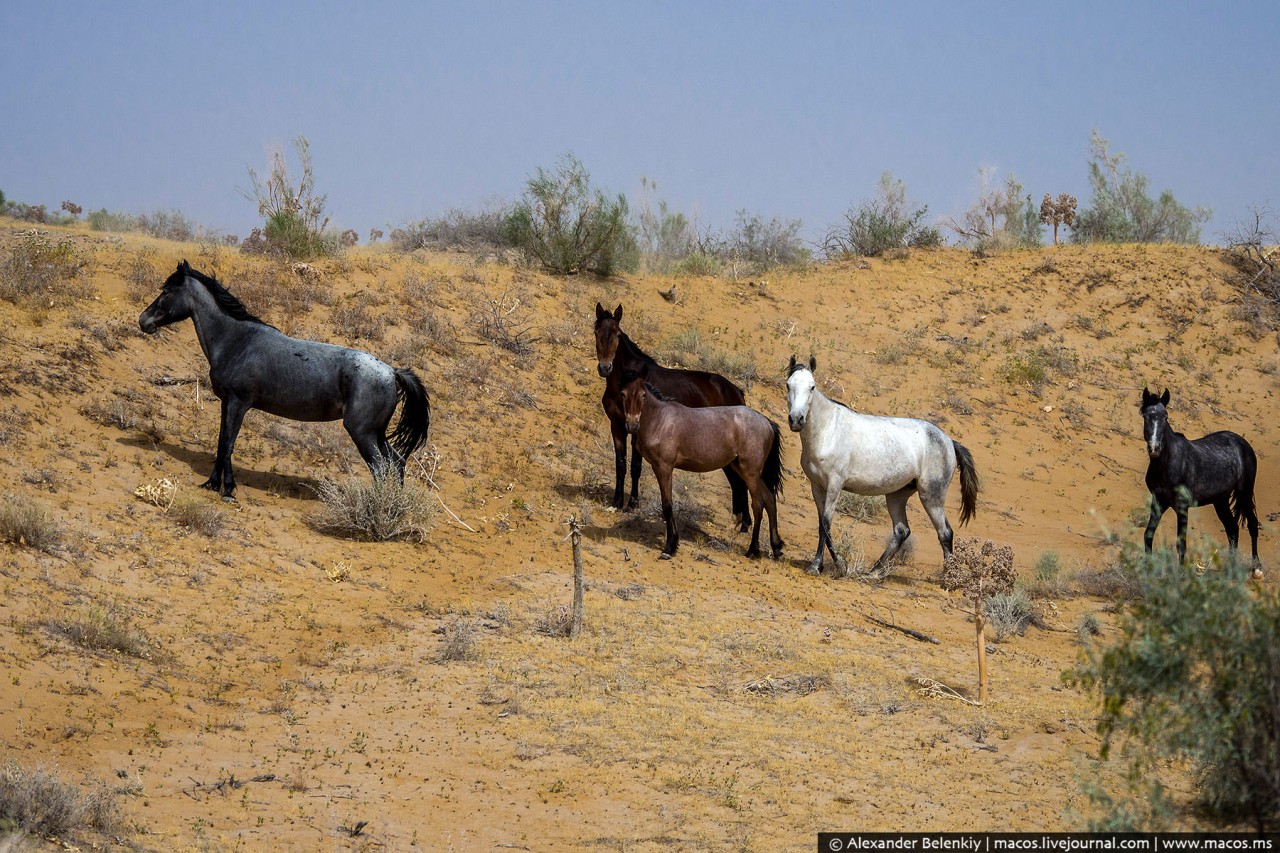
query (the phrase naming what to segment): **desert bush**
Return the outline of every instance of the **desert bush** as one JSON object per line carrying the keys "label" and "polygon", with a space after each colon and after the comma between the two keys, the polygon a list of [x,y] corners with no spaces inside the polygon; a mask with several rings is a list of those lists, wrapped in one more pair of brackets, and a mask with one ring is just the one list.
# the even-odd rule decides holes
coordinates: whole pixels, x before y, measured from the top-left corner
{"label": "desert bush", "polygon": [[731,379],[749,389],[758,376],[754,350],[745,348],[731,350],[722,348],[707,340],[697,326],[690,326],[677,331],[657,348],[663,361],[678,364],[686,368],[703,370],[718,373]]}
{"label": "desert bush", "polygon": [[137,229],[137,217],[127,213],[112,211],[103,208],[92,212],[87,217],[87,221],[91,230],[115,233],[128,233]]}
{"label": "desert bush", "polygon": [[715,253],[723,263],[733,265],[736,273],[741,266],[743,272],[758,273],[777,266],[796,266],[811,260],[811,252],[799,236],[802,220],[783,220],[776,217],[768,220],[757,214],[751,214],[743,209],[736,212],[735,224],[720,240]]}
{"label": "desert bush", "polygon": [[467,661],[475,660],[478,656],[477,639],[478,633],[476,623],[469,619],[455,619],[443,628],[443,633],[444,640],[436,662]]}
{"label": "desert bush", "polygon": [[618,270],[633,267],[636,259],[635,239],[628,221],[628,203],[623,193],[611,198],[601,190],[592,187],[587,169],[573,154],[565,154],[559,160],[553,173],[539,167],[536,174],[528,180],[525,191],[506,218],[506,231],[509,242],[522,251],[527,258],[553,274],[568,275],[589,272],[607,276]]}
{"label": "desert bush", "polygon": [[869,523],[887,514],[886,502],[881,496],[866,496],[843,491],[837,500],[835,511],[859,522]]}
{"label": "desert bush", "polygon": [[1043,243],[1038,211],[1034,207],[1029,195],[1024,196],[1021,184],[1011,172],[1002,186],[992,186],[994,171],[986,166],[979,170],[979,199],[966,213],[961,220],[949,219],[947,225],[981,254],[1012,248],[1037,247]]}
{"label": "desert bush", "polygon": [[50,553],[57,549],[63,538],[62,526],[55,518],[48,506],[41,502],[27,497],[9,493],[0,498],[0,540]]}
{"label": "desert bush", "polygon": [[296,183],[290,175],[283,150],[279,148],[272,150],[269,174],[263,179],[252,167],[248,171],[252,188],[252,196],[265,223],[257,239],[249,238],[242,243],[241,250],[250,252],[263,250],[271,254],[279,254],[294,260],[304,260],[337,253],[339,249],[337,235],[325,234],[329,219],[325,214],[326,196],[315,192],[315,181],[308,140],[300,134],[293,142],[301,173]]}
{"label": "desert bush", "polygon": [[639,254],[646,271],[657,273],[670,273],[678,265],[696,252],[698,245],[697,226],[682,213],[670,210],[666,200],[658,200],[656,210],[651,200],[657,189],[656,182],[642,176],[641,181],[642,191],[639,208],[636,214],[636,234]]}
{"label": "desert bush", "polygon": [[1069,680],[1097,694],[1102,701],[1098,727],[1102,740],[1100,758],[1108,760],[1117,744],[1126,769],[1124,778],[1143,782],[1131,795],[1148,796],[1147,781],[1156,777],[1155,769],[1181,759],[1190,763],[1201,809],[1220,820],[1248,822],[1262,832],[1280,827],[1280,645],[1275,642],[1280,616],[1280,594],[1275,587],[1249,584],[1252,566],[1232,551],[1205,559],[1214,569],[1200,572],[1192,561],[1183,566],[1168,549],[1146,554],[1133,549],[1125,554],[1142,593],[1119,622],[1119,639],[1110,646],[1085,648],[1085,660],[1068,674]]}
{"label": "desert bush", "polygon": [[168,515],[179,525],[210,538],[214,537],[224,528],[227,516],[226,511],[213,502],[214,498],[202,496],[184,494],[177,497],[169,508]]}
{"label": "desert bush", "polygon": [[993,595],[986,598],[982,604],[987,621],[994,631],[995,642],[1001,642],[1012,636],[1023,636],[1029,626],[1042,627],[1042,623],[1030,599],[1025,592],[1018,588],[1010,592]]}
{"label": "desert bush", "polygon": [[470,323],[480,337],[490,343],[519,356],[526,356],[532,353],[537,339],[532,333],[532,318],[525,298],[518,294],[505,292],[496,299],[480,298],[475,301],[470,316]]}
{"label": "desert bush", "polygon": [[927,204],[909,212],[905,183],[886,172],[881,175],[877,196],[845,212],[845,223],[831,227],[823,238],[822,249],[827,258],[834,259],[851,256],[879,256],[892,249],[925,248],[942,245],[942,234],[936,227],[922,224],[927,212]]}
{"label": "desert bush", "polygon": [[337,334],[349,341],[363,339],[369,341],[382,341],[389,320],[386,316],[373,310],[382,300],[367,291],[363,291],[337,302],[332,309],[331,321]]}
{"label": "desert bush", "polygon": [[365,470],[341,480],[322,479],[316,489],[322,507],[308,518],[308,523],[316,530],[334,535],[366,541],[384,541],[397,540],[424,541],[429,523],[434,516],[435,508],[429,494],[418,484],[411,480],[401,481],[393,472],[387,471],[381,476],[371,478]]}
{"label": "desert bush", "polygon": [[70,238],[51,239],[48,233],[34,229],[23,233],[11,244],[7,255],[0,263],[0,298],[18,304],[43,308],[67,304],[91,296],[93,291],[87,276],[82,276],[89,263]]}
{"label": "desert bush", "polygon": [[458,250],[470,252],[496,252],[511,247],[511,238],[506,224],[512,210],[505,205],[494,203],[473,211],[455,208],[438,217],[428,217],[391,230],[390,241],[399,252],[410,252],[418,249],[441,250]]}
{"label": "desert bush", "polygon": [[1277,264],[1277,244],[1280,240],[1272,212],[1264,207],[1254,207],[1247,219],[1238,223],[1224,236],[1227,244],[1226,258],[1237,273],[1231,281],[1242,293],[1244,299],[1241,307],[1244,319],[1267,329],[1275,329],[1280,319],[1280,269]]}
{"label": "desert bush", "polygon": [[1125,154],[1109,152],[1109,142],[1093,130],[1090,141],[1092,160],[1089,165],[1089,180],[1093,195],[1091,206],[1077,213],[1071,236],[1074,242],[1151,242],[1198,243],[1201,224],[1209,219],[1211,211],[1203,207],[1188,208],[1179,203],[1169,189],[1162,192],[1157,200],[1149,195],[1149,178],[1124,167]]}
{"label": "desert bush", "polygon": [[90,604],[73,616],[50,618],[44,622],[45,627],[54,634],[64,637],[79,647],[97,651],[114,651],[130,657],[145,659],[152,657],[153,644],[144,631],[132,625],[128,612],[122,607],[115,603],[105,606]]}
{"label": "desert bush", "polygon": [[[6,822],[11,822],[11,827],[35,835],[46,837],[64,837],[87,828],[103,833],[112,833],[116,828],[121,816],[118,793],[103,782],[86,794],[75,786],[61,781],[55,774],[38,765],[35,769],[26,769],[10,758],[0,768],[0,833],[4,832]],[[6,849],[25,849],[20,846],[11,848],[5,841]]]}

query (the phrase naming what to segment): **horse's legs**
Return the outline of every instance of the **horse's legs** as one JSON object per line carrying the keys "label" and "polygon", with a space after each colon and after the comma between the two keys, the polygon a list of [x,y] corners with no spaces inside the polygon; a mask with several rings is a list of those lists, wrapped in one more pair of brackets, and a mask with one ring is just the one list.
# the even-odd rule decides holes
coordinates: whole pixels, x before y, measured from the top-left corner
{"label": "horse's legs", "polygon": [[731,487],[732,501],[732,511],[740,532],[746,532],[750,529],[751,521],[748,505],[748,488],[743,478],[730,466],[726,466],[723,470]]}
{"label": "horse's legs", "polygon": [[915,492],[914,488],[908,487],[886,495],[886,502],[889,515],[894,525],[892,537],[885,550],[872,567],[872,574],[879,574],[887,571],[887,567],[893,557],[910,536],[910,530],[906,514],[906,503],[910,496]]}
{"label": "horse's legs", "polygon": [[220,427],[217,452],[211,477],[202,484],[203,488],[219,491],[224,499],[233,499],[236,486],[233,475],[231,461],[232,452],[245,416],[250,408],[250,404],[233,396],[222,399]]}
{"label": "horse's legs", "polygon": [[946,517],[944,502],[932,496],[927,502],[923,490],[920,494],[921,501],[935,528],[943,553],[944,560],[953,553],[953,531]]}
{"label": "horse's legs", "polygon": [[759,547],[759,536],[763,515],[763,508],[764,502],[762,493],[767,491],[760,476],[757,475],[745,481],[749,491],[751,502],[751,509],[754,521],[752,528],[752,538],[750,546],[745,554],[749,557],[758,558],[761,554]]}
{"label": "horse's legs", "polygon": [[671,559],[677,549],[679,540],[673,517],[672,482],[673,469],[668,465],[652,464],[655,477],[658,481],[661,498],[663,517],[666,527],[666,541],[659,559]]}
{"label": "horse's legs", "polygon": [[344,420],[344,426],[375,479],[384,475],[390,467],[394,467],[403,483],[404,466],[405,461],[400,454],[392,449],[382,429],[371,428],[365,423],[356,423],[349,415]]}
{"label": "horse's legs", "polygon": [[778,495],[768,489],[761,478],[760,485],[763,497],[765,509],[769,517],[770,529],[770,542],[772,554],[772,559],[777,560],[781,558],[785,544],[781,538],[778,527],[776,503]]}
{"label": "horse's legs", "polygon": [[808,569],[809,574],[819,575],[822,569],[824,544],[829,550],[835,562],[837,576],[844,576],[846,572],[843,562],[836,552],[831,539],[830,528],[831,521],[841,490],[833,487],[829,484],[825,485],[811,481],[811,489],[819,519],[819,540],[815,557]]}
{"label": "horse's legs", "polygon": [[1238,550],[1239,524],[1232,511],[1229,498],[1223,498],[1212,504],[1224,528],[1229,546],[1233,550]]}
{"label": "horse's legs", "polygon": [[[1256,510],[1252,510],[1245,515],[1246,523],[1251,539],[1252,549],[1252,558],[1254,563],[1257,564],[1259,560],[1258,555],[1258,544],[1259,522],[1256,514]],[[1261,571],[1255,564],[1255,571],[1259,578],[1261,575]]]}
{"label": "horse's legs", "polygon": [[626,434],[624,421],[610,417],[610,426],[615,452],[615,492],[610,505],[617,509],[621,509],[624,505],[624,488],[626,472]]}
{"label": "horse's legs", "polygon": [[1186,554],[1186,536],[1188,524],[1189,505],[1182,501],[1177,501],[1174,507],[1177,519],[1177,547],[1180,564],[1185,564]]}
{"label": "horse's legs", "polygon": [[1153,494],[1151,500],[1151,507],[1149,520],[1145,532],[1144,537],[1145,551],[1148,553],[1152,552],[1154,538],[1159,522],[1167,507],[1163,506],[1157,497]]}
{"label": "horse's legs", "polygon": [[627,509],[635,509],[638,505],[638,482],[641,475],[642,465],[642,457],[636,443],[636,436],[632,435],[632,448],[630,472],[631,476],[631,490],[630,497]]}

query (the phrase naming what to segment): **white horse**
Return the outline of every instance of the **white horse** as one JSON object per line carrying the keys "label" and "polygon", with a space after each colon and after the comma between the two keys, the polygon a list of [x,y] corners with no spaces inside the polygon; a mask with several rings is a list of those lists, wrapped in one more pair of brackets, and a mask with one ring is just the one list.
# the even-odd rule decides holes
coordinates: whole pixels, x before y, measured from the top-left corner
{"label": "white horse", "polygon": [[888,511],[894,526],[891,540],[871,570],[876,574],[887,570],[888,563],[911,534],[906,515],[906,501],[916,492],[935,527],[945,557],[952,553],[953,532],[945,513],[945,497],[955,470],[959,466],[962,498],[960,524],[966,524],[975,514],[978,479],[970,452],[932,423],[918,419],[879,417],[862,414],[824,396],[815,386],[816,360],[812,356],[807,367],[792,356],[788,371],[789,429],[800,433],[802,444],[801,464],[810,481],[819,517],[819,541],[816,555],[808,570],[812,575],[821,573],[824,543],[842,575],[846,572],[833,546],[830,531],[831,520],[841,491],[868,496],[885,495]]}

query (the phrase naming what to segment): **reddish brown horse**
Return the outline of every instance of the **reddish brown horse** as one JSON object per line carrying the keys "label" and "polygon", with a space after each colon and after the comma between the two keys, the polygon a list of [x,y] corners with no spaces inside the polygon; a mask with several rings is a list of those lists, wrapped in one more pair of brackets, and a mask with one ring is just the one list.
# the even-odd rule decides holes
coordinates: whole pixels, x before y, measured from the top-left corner
{"label": "reddish brown horse", "polygon": [[[611,505],[620,509],[624,506],[627,436],[621,389],[621,376],[626,370],[635,372],[667,398],[690,407],[745,405],[744,394],[734,383],[716,373],[663,367],[641,350],[620,328],[623,311],[621,304],[611,313],[597,302],[594,332],[599,374],[607,380],[602,405],[609,420],[615,451],[615,491]],[[742,531],[746,531],[750,523],[747,504],[747,487],[730,466],[723,469],[731,486],[733,511]],[[631,493],[627,508],[632,509],[638,505],[638,482],[641,470],[641,457],[633,437],[631,464]]]}
{"label": "reddish brown horse", "polygon": [[648,460],[658,481],[667,536],[660,559],[670,559],[678,547],[679,538],[673,521],[672,480],[674,468],[702,473],[719,469],[730,469],[743,480],[750,495],[754,522],[751,544],[745,555],[760,557],[759,540],[763,509],[769,513],[772,558],[780,558],[784,544],[779,535],[775,501],[781,485],[780,436],[779,427],[754,409],[744,406],[692,408],[671,400],[632,371],[623,376],[622,391],[627,431],[633,435],[634,446]]}

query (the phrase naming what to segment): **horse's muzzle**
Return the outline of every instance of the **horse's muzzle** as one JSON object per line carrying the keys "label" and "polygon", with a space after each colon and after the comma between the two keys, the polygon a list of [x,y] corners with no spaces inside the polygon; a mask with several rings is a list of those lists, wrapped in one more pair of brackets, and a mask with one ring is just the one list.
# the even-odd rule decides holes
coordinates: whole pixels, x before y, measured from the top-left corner
{"label": "horse's muzzle", "polygon": [[788,424],[791,431],[798,432],[802,430],[804,425],[805,420],[803,417],[798,419],[788,416]]}
{"label": "horse's muzzle", "polygon": [[637,432],[639,427],[639,423],[628,420],[625,423],[625,431],[629,434],[633,434]]}
{"label": "horse's muzzle", "polygon": [[608,377],[612,370],[612,362],[598,362],[597,366],[598,374],[602,377]]}
{"label": "horse's muzzle", "polygon": [[145,314],[139,317],[139,326],[141,331],[146,334],[152,334],[156,332],[158,328],[157,321]]}

